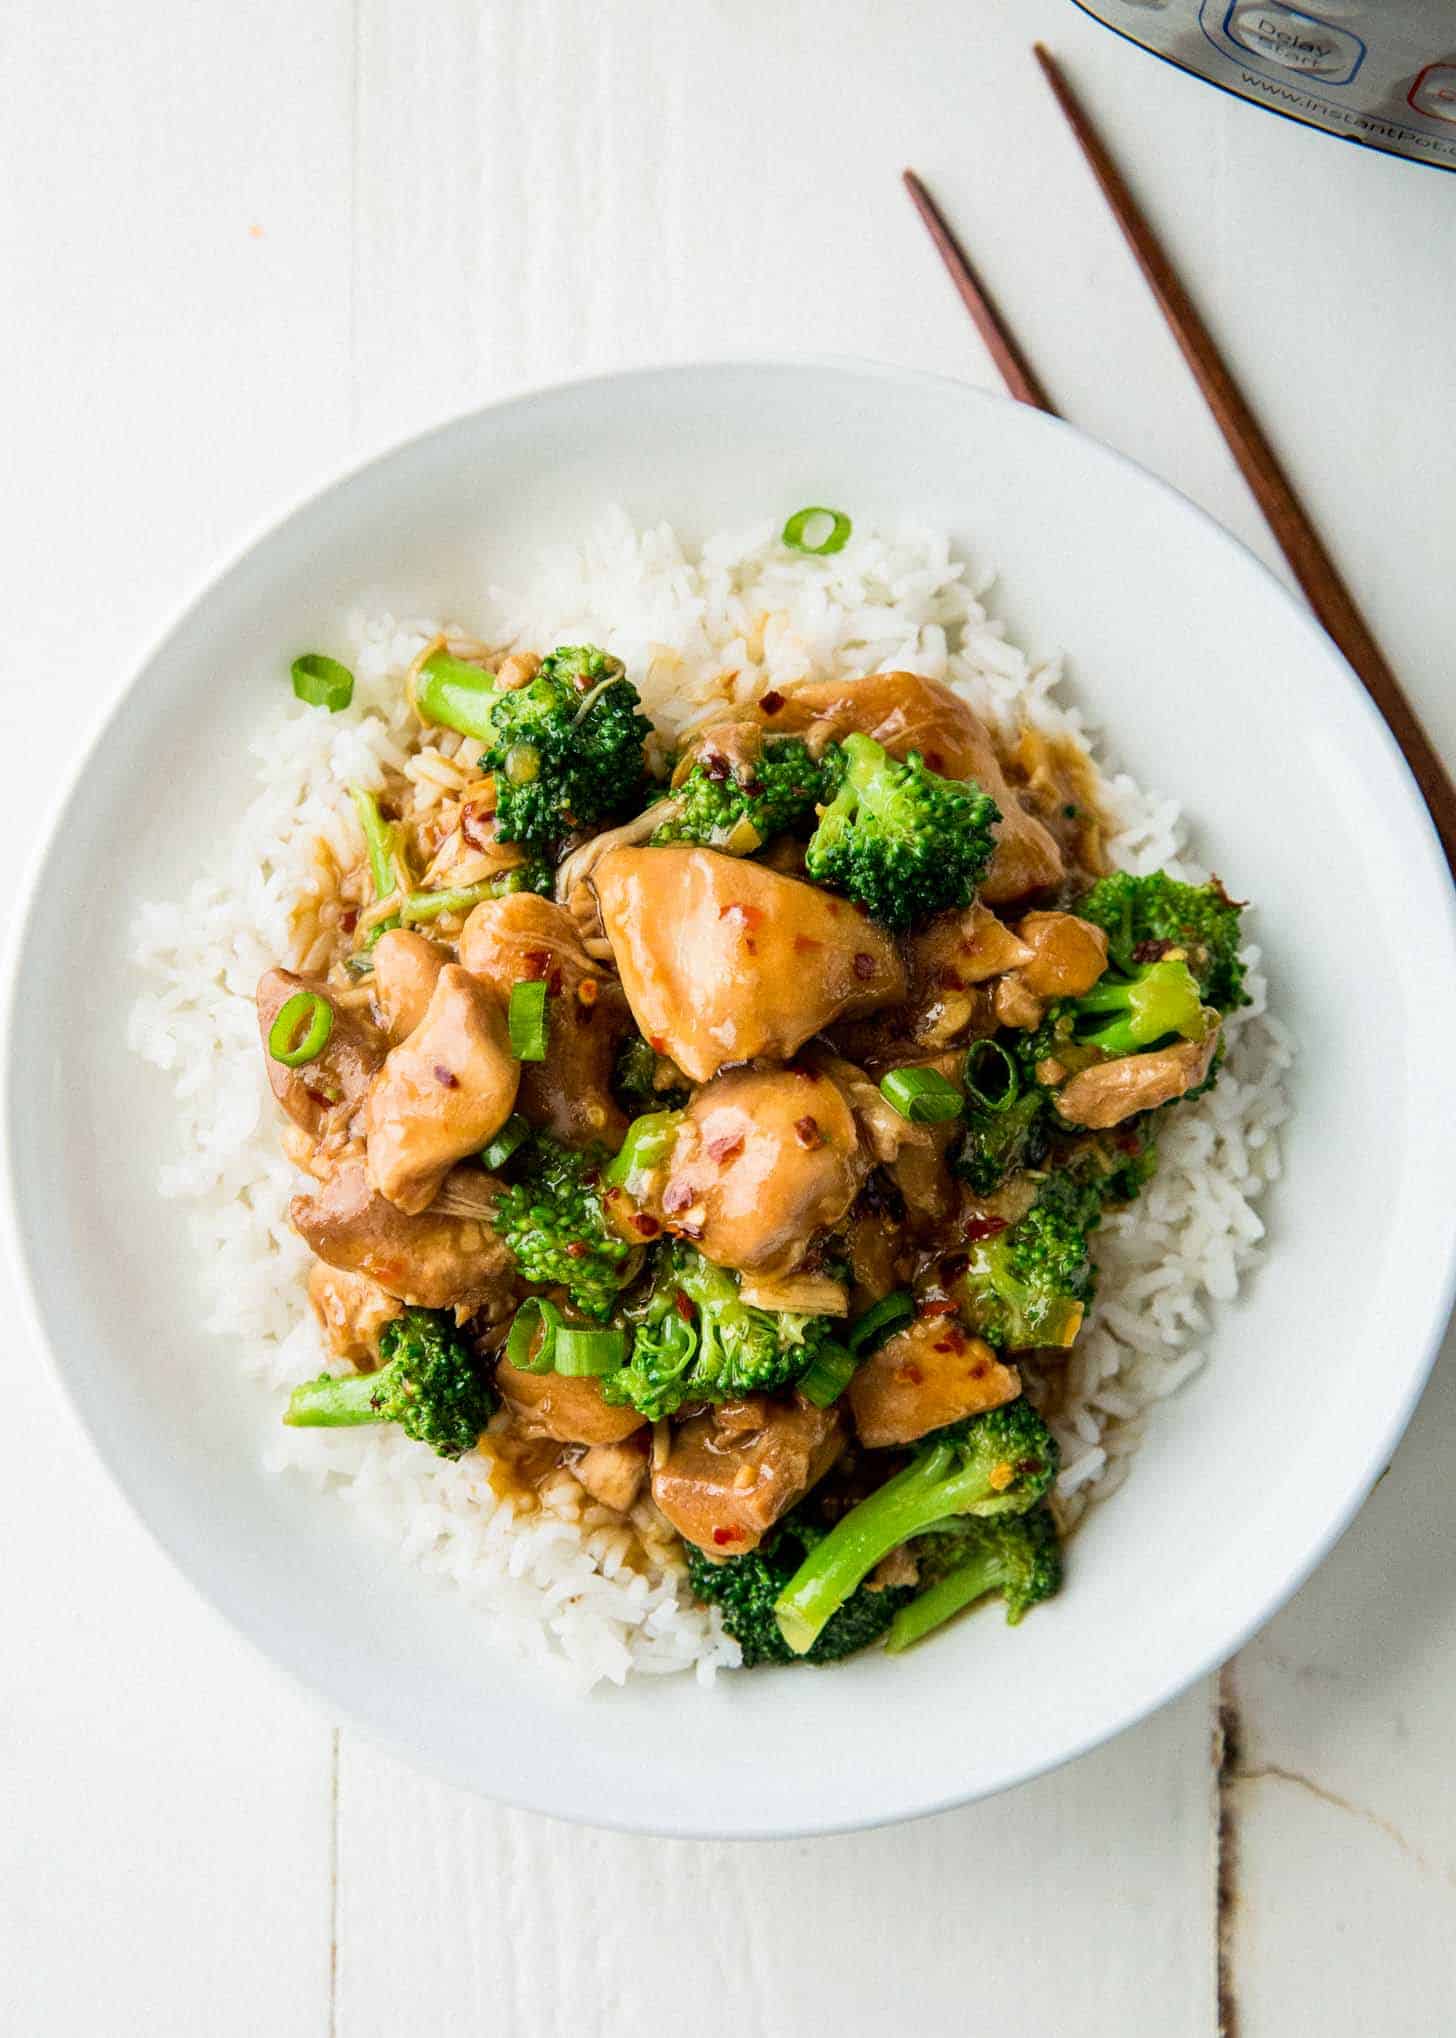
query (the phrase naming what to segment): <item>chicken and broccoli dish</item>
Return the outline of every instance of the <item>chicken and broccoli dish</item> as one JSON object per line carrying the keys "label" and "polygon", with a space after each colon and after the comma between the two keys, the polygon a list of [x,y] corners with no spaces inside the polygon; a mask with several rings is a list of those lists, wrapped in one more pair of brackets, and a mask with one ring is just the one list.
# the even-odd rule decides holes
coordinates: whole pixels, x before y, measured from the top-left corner
{"label": "chicken and broccoli dish", "polygon": [[[289,1215],[313,1255],[307,1293],[333,1353],[332,1369],[293,1390],[285,1420],[303,1428],[387,1423],[444,1458],[482,1451],[528,1506],[531,1482],[564,1467],[604,1509],[654,1507],[680,1540],[692,1593],[717,1611],[748,1665],[833,1661],[877,1642],[897,1653],[993,1599],[1013,1624],[1060,1587],[1058,1447],[1047,1421],[1094,1292],[1097,1226],[1150,1182],[1168,1115],[1218,1080],[1225,1018],[1244,1002],[1238,907],[1219,885],[1110,869],[1094,789],[1047,739],[1007,749],[952,687],[905,671],[794,684],[724,708],[671,747],[617,659],[589,645],[475,660],[436,640],[408,676],[420,742],[447,730],[464,739],[451,793],[418,812],[399,773],[353,788],[358,854],[337,871],[307,972],[270,967],[256,989],[262,1046],[288,1156],[307,1178]],[[312,659],[306,679],[327,708],[331,660]]]}

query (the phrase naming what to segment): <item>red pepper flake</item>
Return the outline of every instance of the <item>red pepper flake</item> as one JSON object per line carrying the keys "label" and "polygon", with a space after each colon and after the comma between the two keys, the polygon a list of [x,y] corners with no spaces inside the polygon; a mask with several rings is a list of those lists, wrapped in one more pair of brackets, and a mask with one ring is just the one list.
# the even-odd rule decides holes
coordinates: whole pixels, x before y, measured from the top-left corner
{"label": "red pepper flake", "polygon": [[764,919],[764,912],[762,908],[739,901],[729,903],[720,909],[720,917],[727,920],[736,927],[747,929],[756,928]]}
{"label": "red pepper flake", "polygon": [[994,1215],[987,1215],[969,1219],[964,1227],[964,1235],[968,1241],[974,1243],[994,1236],[1008,1228],[1008,1220]]}
{"label": "red pepper flake", "polygon": [[955,1314],[956,1303],[948,1298],[937,1298],[926,1302],[921,1306],[920,1315],[927,1317],[936,1317]]}
{"label": "red pepper flake", "polygon": [[734,1527],[715,1527],[712,1532],[713,1541],[716,1546],[721,1547],[741,1540],[743,1532],[739,1529]]}
{"label": "red pepper flake", "polygon": [[690,1184],[680,1179],[668,1184],[662,1196],[662,1203],[665,1214],[674,1215],[688,1208],[694,1200],[694,1192]]}
{"label": "red pepper flake", "polygon": [[470,804],[461,811],[460,827],[462,836],[467,844],[479,852],[494,846],[496,839],[493,814],[485,810],[478,804]]}
{"label": "red pepper flake", "polygon": [[912,1363],[904,1363],[897,1368],[897,1378],[911,1385],[918,1385],[923,1383],[924,1377],[923,1373],[919,1367]]}
{"label": "red pepper flake", "polygon": [[706,1150],[710,1159],[719,1165],[737,1158],[743,1152],[745,1143],[742,1135],[724,1135],[708,1142]]}
{"label": "red pepper flake", "polygon": [[1028,1458],[1017,1462],[1016,1470],[1024,1476],[1034,1476],[1039,1474],[1043,1468],[1041,1459],[1036,1458]]}
{"label": "red pepper flake", "polygon": [[924,762],[930,770],[940,775],[945,775],[945,765],[943,754],[933,750],[927,750],[924,754]]}
{"label": "red pepper flake", "polygon": [[647,1238],[656,1236],[661,1231],[661,1225],[656,1218],[646,1213],[637,1213],[631,1219],[633,1226],[640,1236]]}
{"label": "red pepper flake", "polygon": [[588,1247],[584,1241],[574,1241],[567,1244],[565,1248],[566,1256],[576,1259],[587,1257]]}
{"label": "red pepper flake", "polygon": [[1166,940],[1154,940],[1150,939],[1137,943],[1132,950],[1132,959],[1139,964],[1151,963],[1161,959],[1174,944]]}
{"label": "red pepper flake", "polygon": [[861,981],[870,981],[877,971],[874,957],[865,951],[857,951],[852,958],[852,966],[855,977]]}
{"label": "red pepper flake", "polygon": [[811,1116],[805,1116],[795,1121],[794,1130],[799,1144],[807,1150],[813,1151],[824,1143],[824,1136],[816,1120]]}
{"label": "red pepper flake", "polygon": [[794,934],[792,945],[795,952],[806,953],[817,951],[825,945],[821,941],[801,934]]}
{"label": "red pepper flake", "polygon": [[352,934],[356,928],[359,916],[357,909],[349,908],[340,915],[340,929],[346,934]]}
{"label": "red pepper flake", "polygon": [[692,1301],[683,1290],[677,1289],[674,1294],[674,1307],[683,1321],[692,1325],[696,1319],[696,1309]]}
{"label": "red pepper flake", "polygon": [[761,696],[758,704],[761,712],[767,715],[777,714],[785,704],[785,698],[782,693],[774,689],[770,689]]}
{"label": "red pepper flake", "polygon": [[956,1324],[948,1327],[944,1340],[936,1341],[932,1347],[936,1352],[958,1354],[966,1348],[967,1340],[964,1332]]}
{"label": "red pepper flake", "polygon": [[459,1079],[449,1068],[442,1064],[436,1064],[433,1069],[433,1073],[437,1081],[444,1087],[448,1089],[454,1089],[459,1087]]}
{"label": "red pepper flake", "polygon": [[552,959],[548,950],[525,950],[522,955],[522,965],[526,972],[525,981],[538,981],[547,978]]}
{"label": "red pepper flake", "polygon": [[979,1381],[986,1377],[990,1369],[987,1360],[978,1360],[969,1370],[969,1375],[972,1380]]}
{"label": "red pepper flake", "polygon": [[583,1007],[590,1007],[595,1004],[599,995],[599,985],[595,979],[589,977],[584,979],[578,984],[576,995],[579,1002]]}

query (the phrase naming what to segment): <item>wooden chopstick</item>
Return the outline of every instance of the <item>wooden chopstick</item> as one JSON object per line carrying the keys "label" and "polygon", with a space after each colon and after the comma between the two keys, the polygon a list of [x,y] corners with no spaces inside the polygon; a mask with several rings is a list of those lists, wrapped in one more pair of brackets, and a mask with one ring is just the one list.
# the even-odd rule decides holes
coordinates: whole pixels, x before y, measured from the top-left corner
{"label": "wooden chopstick", "polygon": [[1233,455],[1314,612],[1354,670],[1393,734],[1420,788],[1452,870],[1456,875],[1456,789],[1359,611],[1336,566],[1300,504],[1278,458],[1233,379],[1208,330],[1112,158],[1052,56],[1039,42],[1034,53]]}
{"label": "wooden chopstick", "polygon": [[975,273],[971,263],[928,190],[914,171],[906,168],[902,179],[936,246],[956,288],[997,367],[1010,394],[1021,403],[1057,415],[1044,388]]}

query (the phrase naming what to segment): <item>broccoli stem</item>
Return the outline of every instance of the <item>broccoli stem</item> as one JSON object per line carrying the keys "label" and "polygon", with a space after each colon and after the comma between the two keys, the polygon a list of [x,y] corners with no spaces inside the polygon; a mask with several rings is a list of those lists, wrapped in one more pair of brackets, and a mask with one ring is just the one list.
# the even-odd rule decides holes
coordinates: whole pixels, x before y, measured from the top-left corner
{"label": "broccoli stem", "polygon": [[993,1495],[982,1469],[965,1467],[963,1452],[950,1441],[930,1445],[906,1467],[851,1510],[811,1552],[777,1603],[776,1614],[786,1643],[798,1655],[808,1650],[833,1614],[881,1560],[902,1543]]}
{"label": "broccoli stem", "polygon": [[[1206,1037],[1209,1023],[1195,979],[1182,961],[1161,961],[1145,967],[1129,983],[1105,982],[1075,1003],[1079,1034],[1110,1056],[1136,1052],[1173,1033],[1194,1041]],[[1109,1024],[1081,1035],[1081,1021],[1104,1014],[1115,1015]]]}
{"label": "broccoli stem", "polygon": [[499,696],[492,675],[477,666],[455,659],[442,649],[429,655],[416,678],[414,692],[416,708],[425,719],[482,741],[489,741],[495,733],[491,714]]}
{"label": "broccoli stem", "polygon": [[324,1375],[294,1387],[283,1421],[290,1426],[337,1427],[378,1423],[387,1419],[380,1410],[381,1378],[378,1372],[335,1377]]}
{"label": "broccoli stem", "polygon": [[895,1615],[886,1643],[888,1653],[899,1653],[920,1640],[974,1602],[1002,1587],[1004,1572],[998,1553],[988,1548],[969,1558],[916,1596]]}

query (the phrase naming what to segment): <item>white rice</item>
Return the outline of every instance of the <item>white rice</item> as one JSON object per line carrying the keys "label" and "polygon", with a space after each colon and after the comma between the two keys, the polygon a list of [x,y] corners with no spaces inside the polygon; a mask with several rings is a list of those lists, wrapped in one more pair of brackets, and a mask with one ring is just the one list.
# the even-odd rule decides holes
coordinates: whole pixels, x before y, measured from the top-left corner
{"label": "white rice", "polygon": [[[286,1221],[298,1180],[279,1150],[276,1116],[258,1048],[252,994],[262,969],[291,955],[290,912],[311,881],[314,845],[321,836],[350,864],[359,850],[346,785],[378,785],[384,764],[403,766],[409,719],[399,679],[438,623],[376,615],[353,620],[354,707],[335,717],[283,699],[256,735],[257,794],[206,872],[179,901],[145,906],[135,924],[134,957],[150,983],[130,1014],[130,1045],[170,1078],[178,1108],[177,1158],[162,1171],[162,1194],[188,1199],[208,1306],[203,1328],[243,1339],[251,1369],[274,1400],[325,1362],[302,1288],[309,1255]],[[1086,736],[1081,717],[1057,698],[1058,664],[1031,665],[983,605],[990,578],[977,579],[936,532],[856,532],[840,555],[820,561],[787,553],[767,526],[713,538],[693,557],[665,525],[639,532],[615,513],[579,545],[553,551],[528,589],[492,590],[462,623],[495,647],[595,640],[621,655],[658,723],[678,729],[709,708],[802,678],[906,668],[952,683],[988,718]],[[269,1462],[347,1500],[363,1524],[424,1570],[456,1581],[512,1649],[562,1667],[580,1685],[692,1668],[705,1681],[739,1654],[713,1614],[693,1602],[671,1538],[648,1503],[629,1528],[560,1473],[535,1512],[519,1514],[492,1493],[482,1457],[449,1464],[391,1431],[293,1432],[280,1426]],[[1068,1391],[1055,1423],[1064,1452],[1059,1493],[1069,1518],[1116,1489],[1143,1435],[1148,1411],[1201,1367],[1214,1304],[1231,1298],[1262,1252],[1258,1198],[1277,1175],[1291,1041],[1267,1010],[1257,948],[1249,950],[1251,1007],[1230,1022],[1224,1074],[1208,1097],[1172,1115],[1150,1189],[1097,1233],[1101,1296],[1068,1364]],[[1102,794],[1118,865],[1205,876],[1187,857],[1178,807],[1103,767]],[[449,739],[410,770],[422,808],[451,780]]]}

